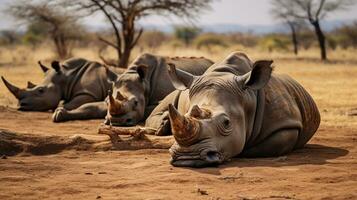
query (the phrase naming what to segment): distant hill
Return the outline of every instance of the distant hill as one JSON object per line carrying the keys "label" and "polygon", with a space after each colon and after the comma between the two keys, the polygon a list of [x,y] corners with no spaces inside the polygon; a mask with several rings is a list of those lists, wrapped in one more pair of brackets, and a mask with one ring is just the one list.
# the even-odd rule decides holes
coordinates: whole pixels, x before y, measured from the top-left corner
{"label": "distant hill", "polygon": [[[245,33],[264,34],[277,32],[280,33],[285,33],[290,31],[284,24],[262,25],[250,25],[228,24],[210,24],[208,25],[203,25],[199,26],[202,30],[204,32],[224,33],[239,32]],[[322,21],[321,25],[324,31],[330,31],[343,25],[352,23],[354,21],[352,20],[331,20],[329,21]],[[158,30],[169,33],[174,31],[174,27],[175,26],[171,25],[160,26],[150,25],[144,25],[145,30]]]}

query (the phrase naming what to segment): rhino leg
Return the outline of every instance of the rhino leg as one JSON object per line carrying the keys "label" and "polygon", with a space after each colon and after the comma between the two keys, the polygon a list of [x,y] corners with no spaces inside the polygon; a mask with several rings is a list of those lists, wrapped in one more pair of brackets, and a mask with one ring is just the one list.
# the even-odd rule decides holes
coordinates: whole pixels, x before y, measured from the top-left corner
{"label": "rhino leg", "polygon": [[161,136],[165,135],[169,135],[171,134],[171,130],[168,111],[164,111],[166,112],[162,112],[156,113],[149,118],[147,120],[145,126],[158,130],[155,133],[155,135]]}
{"label": "rhino leg", "polygon": [[68,110],[63,107],[60,107],[56,109],[52,117],[54,123],[55,122],[62,122],[72,120],[98,119],[104,118],[107,112],[107,107],[106,103],[104,101],[100,102],[95,102],[83,104],[83,105],[77,108],[72,110]]}
{"label": "rhino leg", "polygon": [[73,99],[67,103],[66,102],[63,106],[66,110],[70,110],[75,109],[87,103],[94,102],[96,101],[92,96],[88,95],[79,95],[81,96],[77,96]]}
{"label": "rhino leg", "polygon": [[278,156],[291,152],[294,148],[296,144],[298,139],[299,131],[296,129],[283,129],[274,133],[262,142],[250,148],[243,151],[241,155],[244,157],[271,157]]}
{"label": "rhino leg", "polygon": [[156,135],[171,135],[171,131],[169,117],[168,108],[169,104],[174,104],[180,93],[179,91],[174,91],[164,98],[155,108],[145,122],[145,126],[148,127],[156,129],[158,131],[154,134]]}

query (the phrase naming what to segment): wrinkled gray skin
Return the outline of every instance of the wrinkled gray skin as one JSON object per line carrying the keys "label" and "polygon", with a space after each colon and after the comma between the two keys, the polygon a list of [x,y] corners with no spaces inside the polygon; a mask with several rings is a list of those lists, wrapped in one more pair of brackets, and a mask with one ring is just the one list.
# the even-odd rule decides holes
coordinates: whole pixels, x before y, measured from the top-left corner
{"label": "wrinkled gray skin", "polygon": [[181,71],[171,66],[170,75],[177,90],[166,97],[147,119],[146,126],[158,129],[157,133],[162,135],[173,134],[177,142],[169,149],[172,157],[171,164],[175,166],[192,167],[201,167],[217,165],[237,155],[248,157],[262,157],[279,156],[290,152],[295,149],[303,147],[315,133],[320,123],[320,117],[318,109],[312,98],[301,85],[288,76],[272,74],[271,61],[259,61],[252,63],[246,55],[242,53],[234,52],[220,63],[213,65],[201,76],[195,76]]}
{"label": "wrinkled gray skin", "polygon": [[[106,104],[104,101],[108,94],[108,89],[110,89],[112,81],[116,80],[117,75],[106,67],[96,62],[92,62],[81,58],[74,58],[67,60],[61,64],[56,61],[52,62],[52,69],[46,67],[39,62],[42,69],[45,74],[45,77],[42,83],[38,85],[28,82],[28,87],[25,89],[21,89],[11,84],[2,77],[4,83],[12,94],[19,100],[19,110],[26,111],[43,111],[54,110],[53,119],[54,122],[60,122],[69,120],[99,118],[104,118],[106,114]],[[63,105],[59,107],[60,101],[63,101]]]}
{"label": "wrinkled gray skin", "polygon": [[162,99],[175,90],[168,75],[168,63],[174,63],[177,68],[191,73],[195,75],[202,75],[208,67],[214,63],[208,59],[189,57],[191,58],[181,57],[171,58],[158,56],[146,53],[137,57],[129,67],[118,79],[113,86],[113,95],[109,95],[108,105],[109,109],[106,117],[105,124],[111,124],[115,126],[133,126],[146,119],[146,118]]}

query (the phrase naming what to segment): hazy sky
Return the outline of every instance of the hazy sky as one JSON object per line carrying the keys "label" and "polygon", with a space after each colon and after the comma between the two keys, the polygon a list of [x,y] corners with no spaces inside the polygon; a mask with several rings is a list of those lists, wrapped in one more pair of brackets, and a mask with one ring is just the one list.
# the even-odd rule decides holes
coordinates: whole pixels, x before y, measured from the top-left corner
{"label": "hazy sky", "polygon": [[[276,23],[269,13],[270,7],[270,0],[216,0],[212,5],[212,10],[204,12],[198,20],[198,24],[218,24],[224,23],[246,25],[268,25]],[[158,16],[152,16],[141,20],[141,24],[160,25],[168,25],[174,23],[178,23],[182,21],[175,18],[168,19],[164,17]],[[337,12],[327,18],[333,20],[338,19],[357,19],[357,3],[347,11],[343,11]],[[0,29],[5,29],[16,28],[16,24],[1,11],[0,16]],[[98,25],[103,24],[104,19],[100,16],[94,16],[96,17],[91,17],[85,20],[85,23],[90,24],[95,26]],[[17,1],[15,0],[0,0],[0,9],[3,9],[10,2]]]}

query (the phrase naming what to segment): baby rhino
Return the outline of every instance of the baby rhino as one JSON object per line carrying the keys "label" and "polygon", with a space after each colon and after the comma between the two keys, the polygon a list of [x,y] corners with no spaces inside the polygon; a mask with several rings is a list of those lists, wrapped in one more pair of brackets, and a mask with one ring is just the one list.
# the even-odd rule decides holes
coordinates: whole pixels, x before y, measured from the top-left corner
{"label": "baby rhino", "polygon": [[[19,110],[26,111],[42,111],[55,110],[53,117],[53,121],[56,122],[79,119],[100,118],[104,118],[106,113],[106,105],[104,101],[108,94],[112,81],[116,80],[117,75],[114,71],[110,70],[105,66],[99,63],[80,58],[73,58],[61,63],[54,61],[52,63],[52,69],[45,66],[39,62],[41,68],[45,74],[45,77],[42,83],[38,85],[28,82],[27,88],[21,89],[11,84],[2,76],[2,80],[11,93],[19,100]],[[63,106],[58,107],[60,101],[63,101]]]}
{"label": "baby rhino", "polygon": [[253,63],[244,53],[233,53],[221,62],[212,66],[201,76],[195,76],[189,73],[176,69],[174,65],[170,65],[170,76],[175,87],[180,91],[176,91],[167,96],[153,112],[146,122],[146,126],[158,129],[158,134],[173,134],[176,142],[170,149],[172,159],[171,164],[176,166],[200,167],[217,165],[235,156],[255,157],[278,156],[288,153],[295,149],[302,148],[314,134],[319,127],[320,117],[318,109],[312,98],[301,85],[288,76],[272,74],[272,61],[262,60]]}

